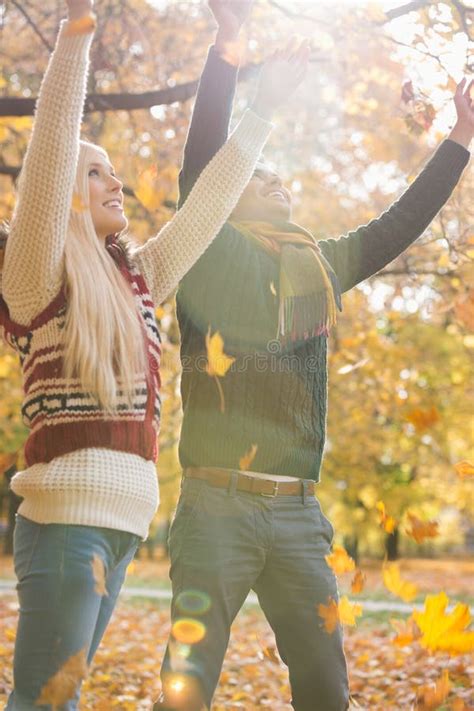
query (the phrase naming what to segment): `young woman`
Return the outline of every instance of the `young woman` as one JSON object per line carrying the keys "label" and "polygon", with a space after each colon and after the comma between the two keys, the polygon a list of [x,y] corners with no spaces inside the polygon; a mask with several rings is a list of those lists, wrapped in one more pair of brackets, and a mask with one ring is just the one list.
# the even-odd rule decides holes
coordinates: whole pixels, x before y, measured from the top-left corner
{"label": "young woman", "polygon": [[[303,77],[308,52],[301,52],[289,60],[280,55],[270,61],[262,74],[253,111],[248,109],[232,136],[203,171],[183,209],[155,237],[140,248],[132,248],[119,236],[128,223],[123,211],[122,183],[115,175],[105,150],[79,139],[88,67],[88,55],[95,24],[91,0],[67,0],[68,21],[63,24],[40,91],[33,131],[19,182],[18,199],[6,248],[1,287],[0,320],[8,341],[19,353],[24,374],[23,418],[31,430],[25,449],[27,468],[15,476],[11,488],[23,498],[16,524],[14,550],[20,610],[14,665],[14,688],[7,705],[7,711],[76,710],[80,681],[96,650],[112,613],[127,567],[156,510],[158,498],[155,466],[156,442],[160,415],[159,384],[160,337],[154,321],[154,304],[162,302],[219,231],[250,178],[271,126],[268,119],[274,107],[283,101]],[[73,683],[61,690],[61,671],[66,663]]]}

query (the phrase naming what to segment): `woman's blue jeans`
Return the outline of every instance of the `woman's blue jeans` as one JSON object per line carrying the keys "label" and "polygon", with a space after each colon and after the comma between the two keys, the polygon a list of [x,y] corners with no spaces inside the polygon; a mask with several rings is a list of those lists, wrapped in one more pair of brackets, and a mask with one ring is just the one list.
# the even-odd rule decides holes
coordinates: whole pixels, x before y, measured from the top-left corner
{"label": "woman's blue jeans", "polygon": [[[89,665],[95,654],[115,606],[128,566],[136,551],[140,538],[132,533],[98,527],[63,524],[38,524],[17,514],[14,536],[14,559],[20,610],[14,657],[14,690],[8,700],[6,711],[51,711],[52,706],[34,704],[48,680],[56,674],[70,657],[85,649]],[[99,594],[92,564],[94,556],[99,556],[104,564],[106,595]],[[76,711],[81,688],[77,687],[74,698],[57,707],[57,711]]]}

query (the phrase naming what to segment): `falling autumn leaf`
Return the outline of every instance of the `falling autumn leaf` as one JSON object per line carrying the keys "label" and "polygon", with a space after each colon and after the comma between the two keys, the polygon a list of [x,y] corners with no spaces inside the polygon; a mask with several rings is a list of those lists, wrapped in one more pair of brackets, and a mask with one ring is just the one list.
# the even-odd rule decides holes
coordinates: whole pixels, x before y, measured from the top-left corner
{"label": "falling autumn leaf", "polygon": [[439,535],[438,526],[438,522],[434,521],[423,522],[413,514],[409,513],[407,515],[410,521],[411,529],[406,529],[407,535],[415,540],[419,544],[428,538],[434,538]]}
{"label": "falling autumn leaf", "polygon": [[358,594],[363,591],[365,585],[366,577],[360,569],[357,569],[353,578],[351,582],[351,592],[354,594]]}
{"label": "falling autumn leaf", "polygon": [[362,615],[362,605],[355,603],[351,603],[347,597],[348,596],[343,596],[340,600],[338,605],[338,609],[339,619],[341,623],[352,626],[356,625],[356,618]]}
{"label": "falling autumn leaf", "polygon": [[153,212],[157,210],[162,204],[165,197],[163,190],[159,183],[159,178],[158,171],[156,166],[151,166],[143,171],[138,178],[138,183],[135,189],[135,195],[141,203],[148,211]]}
{"label": "falling autumn leaf", "polygon": [[86,650],[85,648],[74,655],[70,657],[56,674],[50,678],[43,687],[35,705],[52,705],[52,711],[54,711],[68,701],[74,698],[78,687],[87,675]]}
{"label": "falling autumn leaf", "polygon": [[399,567],[397,563],[386,563],[383,567],[383,580],[385,585],[388,590],[406,602],[411,602],[416,597],[418,590],[417,586],[412,583],[401,579]]}
{"label": "falling autumn leaf", "polygon": [[419,690],[416,707],[416,711],[435,711],[445,701],[449,694],[451,688],[451,684],[449,678],[449,672],[445,669],[442,673],[441,677],[435,682],[434,686],[424,686]]}
{"label": "falling autumn leaf", "polygon": [[356,618],[362,614],[362,606],[359,604],[351,603],[347,596],[343,596],[338,603],[332,598],[328,598],[328,605],[318,604],[318,614],[324,621],[324,627],[329,634],[333,633],[339,623],[354,626],[356,623]]}
{"label": "falling autumn leaf", "polygon": [[430,428],[440,420],[440,416],[436,407],[432,406],[430,409],[424,410],[420,408],[416,408],[412,410],[407,414],[406,419],[409,422],[414,425],[417,432],[422,432]]}
{"label": "falling autumn leaf", "polygon": [[245,455],[240,458],[239,463],[239,467],[241,471],[248,471],[256,455],[258,448],[258,444],[252,444],[250,449]]}
{"label": "falling autumn leaf", "polygon": [[474,477],[474,465],[468,461],[464,460],[457,463],[454,468],[456,472],[460,479],[471,478],[469,477]]}
{"label": "falling autumn leaf", "polygon": [[466,630],[471,621],[471,617],[468,605],[459,602],[449,614],[445,612],[450,599],[442,592],[436,595],[426,595],[424,611],[413,611],[413,617],[422,633],[420,644],[431,651],[445,651],[452,655],[467,653],[474,650],[474,632]]}
{"label": "falling autumn leaf", "polygon": [[224,377],[232,365],[235,361],[235,358],[228,356],[224,353],[224,343],[222,337],[217,330],[211,337],[209,328],[206,338],[207,357],[208,361],[206,370],[210,376]]}
{"label": "falling autumn leaf", "polygon": [[224,352],[224,343],[222,337],[218,331],[211,336],[210,326],[206,337],[207,361],[206,372],[212,377],[214,377],[218,390],[220,398],[220,410],[223,414],[225,410],[225,405],[224,394],[219,379],[224,377],[236,359],[228,356]]}
{"label": "falling autumn leaf", "polygon": [[106,587],[105,578],[105,567],[104,563],[102,559],[98,554],[94,554],[93,558],[91,562],[92,571],[95,583],[95,592],[101,596],[108,595]]}
{"label": "falling autumn leaf", "polygon": [[355,562],[348,554],[346,550],[341,546],[337,544],[333,546],[333,550],[331,554],[324,556],[327,563],[332,569],[336,575],[353,571],[355,568]]}
{"label": "falling autumn leaf", "polygon": [[397,521],[393,517],[386,514],[385,505],[382,501],[378,501],[375,507],[378,511],[380,516],[379,524],[384,528],[385,532],[389,534],[393,533],[397,525]]}
{"label": "falling autumn leaf", "polygon": [[413,85],[411,80],[408,80],[403,83],[402,89],[401,98],[404,103],[408,103],[410,101],[414,99],[414,94]]}
{"label": "falling autumn leaf", "polygon": [[261,645],[261,647],[263,654],[268,660],[274,664],[281,665],[281,661],[279,657],[275,645]]}
{"label": "falling autumn leaf", "polygon": [[339,615],[338,606],[336,602],[333,598],[328,598],[328,603],[329,604],[325,605],[321,603],[318,606],[318,612],[319,616],[323,619],[325,628],[328,633],[331,634],[335,631],[339,622]]}
{"label": "falling autumn leaf", "polygon": [[397,634],[392,640],[393,644],[400,647],[403,647],[408,645],[420,638],[421,632],[411,615],[407,620],[403,620],[391,619],[390,622]]}

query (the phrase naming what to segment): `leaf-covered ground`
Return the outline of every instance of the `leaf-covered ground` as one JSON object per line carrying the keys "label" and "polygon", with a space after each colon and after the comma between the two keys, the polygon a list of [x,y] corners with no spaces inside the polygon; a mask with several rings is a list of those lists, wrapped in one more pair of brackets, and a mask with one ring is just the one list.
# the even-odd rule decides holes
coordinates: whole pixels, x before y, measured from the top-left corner
{"label": "leaf-covered ground", "polygon": [[[474,662],[468,654],[452,657],[443,653],[429,654],[416,643],[400,648],[393,644],[394,631],[382,616],[365,616],[356,628],[347,628],[345,645],[351,676],[351,688],[356,708],[378,711],[395,708],[400,711],[438,709],[453,711],[466,711],[474,709],[471,691],[474,673]],[[151,708],[151,702],[160,692],[159,669],[169,629],[168,605],[136,598],[121,600],[83,688],[81,711],[144,711]],[[290,711],[287,674],[276,653],[273,635],[260,611],[253,607],[246,607],[236,619],[219,687],[215,697],[214,711],[267,708],[277,711]],[[10,593],[0,596],[0,709],[11,683],[11,668],[17,612],[15,594]],[[455,562],[446,567],[442,578],[442,565],[418,564],[418,574],[414,569],[409,577],[419,584],[421,578],[432,593],[442,589],[435,583],[442,582],[450,595],[454,596],[457,576],[459,600],[468,590],[472,566],[459,564],[456,577]],[[149,583],[165,570],[165,566],[144,561],[136,563],[132,573],[135,578]],[[368,580],[375,589],[378,577],[376,565],[368,574]],[[450,677],[443,682],[443,674],[447,671]]]}

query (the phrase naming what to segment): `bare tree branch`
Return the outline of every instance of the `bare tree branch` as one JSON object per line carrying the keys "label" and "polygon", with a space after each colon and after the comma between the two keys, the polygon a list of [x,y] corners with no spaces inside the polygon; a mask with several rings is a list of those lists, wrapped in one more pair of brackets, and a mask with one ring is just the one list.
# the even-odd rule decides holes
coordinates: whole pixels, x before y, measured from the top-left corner
{"label": "bare tree branch", "polygon": [[34,22],[26,11],[17,0],[11,0],[12,3],[19,11],[25,18],[27,22],[32,28],[35,33],[40,39],[46,48],[51,52],[53,51],[53,47],[44,36],[41,31]]}
{"label": "bare tree branch", "polygon": [[380,24],[384,24],[404,15],[410,12],[415,11],[432,4],[432,0],[413,0],[403,5],[392,9],[385,12],[387,19],[384,21],[380,22]]}
{"label": "bare tree branch", "polygon": [[[195,95],[198,87],[198,79],[174,86],[158,90],[136,94],[130,93],[92,94],[87,96],[84,109],[85,113],[123,110],[128,111],[150,108],[159,105],[169,105],[176,102],[184,102]],[[0,117],[16,117],[33,115],[36,102],[36,98],[10,97],[0,98]],[[239,72],[239,81],[245,81],[255,75],[260,66],[259,62],[244,66]]]}

